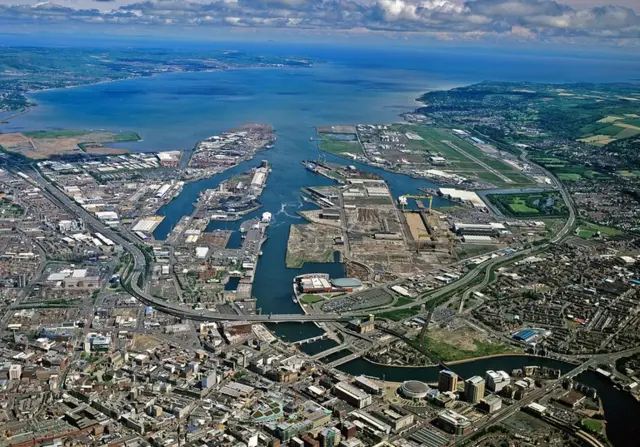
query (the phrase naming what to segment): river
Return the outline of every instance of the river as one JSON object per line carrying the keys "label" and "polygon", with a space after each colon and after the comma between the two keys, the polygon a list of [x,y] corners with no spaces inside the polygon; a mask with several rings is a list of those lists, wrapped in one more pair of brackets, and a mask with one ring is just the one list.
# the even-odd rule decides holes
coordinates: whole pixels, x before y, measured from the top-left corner
{"label": "river", "polygon": [[[318,149],[308,138],[315,135],[314,126],[366,123],[387,123],[397,121],[399,113],[414,109],[418,104],[413,100],[425,91],[465,85],[483,80],[561,82],[611,82],[632,80],[640,69],[640,62],[608,54],[606,64],[592,54],[582,57],[567,57],[510,51],[481,51],[471,48],[404,48],[400,46],[359,48],[316,45],[237,43],[203,44],[219,49],[235,48],[243,51],[317,58],[321,62],[310,68],[247,69],[208,73],[176,73],[126,81],[42,92],[30,96],[40,106],[0,127],[1,132],[56,129],[105,129],[113,131],[137,131],[144,141],[124,146],[136,151],[154,151],[192,148],[197,141],[248,122],[264,122],[274,126],[278,139],[273,149],[220,175],[188,184],[179,196],[159,212],[167,217],[153,235],[159,239],[165,238],[173,225],[193,209],[193,203],[202,189],[215,187],[223,180],[257,165],[261,159],[267,159],[274,168],[260,201],[265,205],[246,219],[269,210],[274,216],[257,270],[253,292],[264,313],[291,313],[300,311],[291,296],[291,278],[304,272],[321,271],[338,277],[345,273],[341,264],[306,265],[300,269],[287,269],[284,264],[289,225],[304,222],[295,212],[313,207],[300,200],[300,187],[329,184],[330,180],[315,175],[302,167],[300,161],[318,156]],[[432,381],[438,372],[432,368],[381,368],[356,360],[340,367],[347,372],[384,376],[389,380],[405,380],[409,378]],[[554,361],[501,357],[457,365],[453,368],[464,377],[491,369],[511,369],[536,362],[554,365]],[[377,172],[389,183],[394,196],[417,192],[419,187],[434,187],[430,183],[360,165],[366,171]],[[638,431],[624,431],[623,422],[634,426],[630,415],[638,414],[637,407],[626,406],[624,411],[607,410],[624,401],[615,393],[606,398],[601,390],[607,412],[619,418],[609,426],[621,430],[620,440]],[[280,324],[273,327],[281,337],[293,341],[322,333],[315,325]],[[239,222],[213,222],[209,228],[238,229]],[[328,161],[341,161],[335,157],[327,156]],[[435,199],[435,208],[443,203]]]}
{"label": "river", "polygon": [[[602,401],[607,422],[607,436],[615,447],[627,447],[640,445],[640,424],[638,424],[640,413],[640,404],[628,393],[615,388],[609,379],[605,378],[593,371],[587,370],[574,379],[596,389]],[[504,356],[478,360],[452,365],[452,369],[463,378],[468,378],[474,375],[484,376],[487,370],[504,370],[508,372],[525,366],[534,365],[560,369],[564,374],[576,367],[566,362],[546,358],[522,356]],[[357,359],[338,367],[342,371],[355,375],[363,374],[394,382],[400,382],[412,379],[427,382],[438,382],[439,367],[393,367],[373,364],[362,359]]]}

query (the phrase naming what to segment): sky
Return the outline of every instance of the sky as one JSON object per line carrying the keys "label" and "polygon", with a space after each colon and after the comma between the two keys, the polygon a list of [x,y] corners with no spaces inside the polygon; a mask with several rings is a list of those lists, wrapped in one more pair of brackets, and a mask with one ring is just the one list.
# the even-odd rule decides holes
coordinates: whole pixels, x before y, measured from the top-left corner
{"label": "sky", "polygon": [[640,48],[640,0],[613,0],[615,5],[603,0],[238,0],[55,0],[46,3],[32,0],[0,0],[0,28],[30,30],[35,25],[64,30],[79,27],[103,31],[124,29],[158,33],[189,29],[196,34],[264,30],[299,35],[319,34],[340,36],[345,34],[365,36],[373,34],[414,40],[532,42],[582,46],[597,45]]}

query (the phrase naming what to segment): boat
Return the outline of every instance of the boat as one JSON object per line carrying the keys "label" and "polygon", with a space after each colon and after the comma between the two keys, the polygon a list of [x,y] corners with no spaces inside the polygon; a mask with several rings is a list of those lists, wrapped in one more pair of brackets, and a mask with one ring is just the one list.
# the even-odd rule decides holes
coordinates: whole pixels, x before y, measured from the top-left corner
{"label": "boat", "polygon": [[317,165],[315,163],[309,162],[305,162],[303,163],[307,170],[312,171],[310,172],[318,173]]}
{"label": "boat", "polygon": [[258,255],[261,256],[263,255],[263,251],[259,251]]}
{"label": "boat", "polygon": [[293,302],[296,304],[298,304],[298,300],[294,295],[293,297]]}
{"label": "boat", "polygon": [[314,138],[313,137],[309,137],[310,142],[311,141],[314,141]]}

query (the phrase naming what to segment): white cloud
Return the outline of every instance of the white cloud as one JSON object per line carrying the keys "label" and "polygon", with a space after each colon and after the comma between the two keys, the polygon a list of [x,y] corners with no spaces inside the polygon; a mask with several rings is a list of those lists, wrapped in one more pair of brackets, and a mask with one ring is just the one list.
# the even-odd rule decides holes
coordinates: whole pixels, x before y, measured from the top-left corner
{"label": "white cloud", "polygon": [[38,4],[29,0],[0,0],[0,23],[59,22],[71,21],[89,23],[110,22],[137,25],[175,26],[186,25],[258,28],[258,27],[316,29],[320,31],[339,30],[355,32],[363,30],[422,33],[441,38],[476,39],[499,36],[522,39],[584,38],[605,39],[619,39],[627,45],[640,41],[640,17],[633,9],[619,6],[600,6],[577,9],[553,0],[262,0],[114,0],[110,1],[80,0],[52,0],[57,3]]}

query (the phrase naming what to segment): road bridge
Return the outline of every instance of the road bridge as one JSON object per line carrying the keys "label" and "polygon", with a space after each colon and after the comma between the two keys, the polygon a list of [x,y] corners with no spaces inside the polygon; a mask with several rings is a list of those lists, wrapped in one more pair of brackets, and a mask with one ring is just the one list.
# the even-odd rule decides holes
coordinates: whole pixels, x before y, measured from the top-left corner
{"label": "road bridge", "polygon": [[336,368],[336,367],[349,362],[356,359],[360,357],[365,353],[363,352],[356,352],[336,360],[326,365],[331,368]]}
{"label": "road bridge", "polygon": [[313,343],[317,341],[322,340],[328,337],[327,332],[323,333],[323,334],[305,339],[301,340],[295,341],[291,344],[295,346],[299,346],[304,344]]}
{"label": "road bridge", "polygon": [[318,360],[340,351],[345,350],[350,350],[351,346],[349,345],[345,345],[341,344],[336,346],[318,353],[312,356],[311,355],[311,359],[316,360]]}

